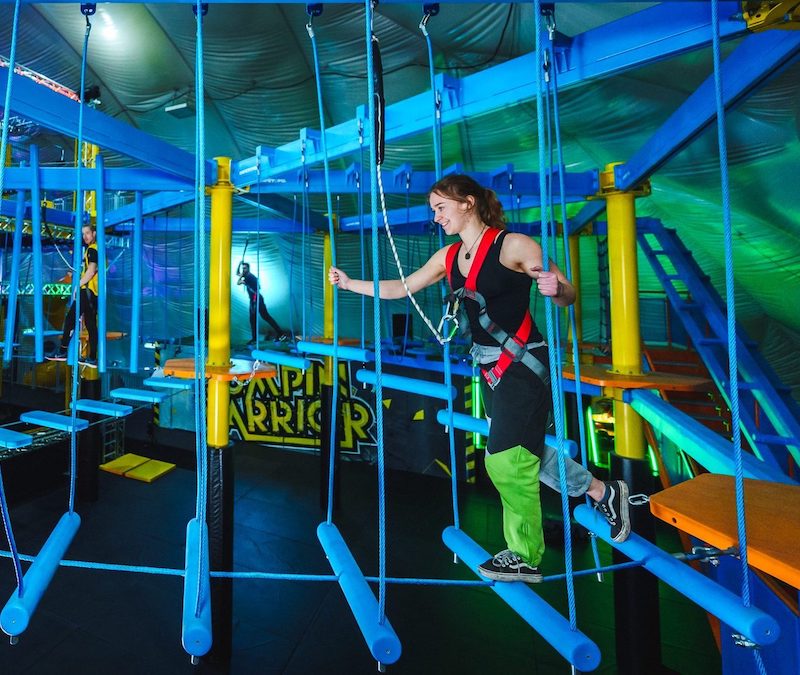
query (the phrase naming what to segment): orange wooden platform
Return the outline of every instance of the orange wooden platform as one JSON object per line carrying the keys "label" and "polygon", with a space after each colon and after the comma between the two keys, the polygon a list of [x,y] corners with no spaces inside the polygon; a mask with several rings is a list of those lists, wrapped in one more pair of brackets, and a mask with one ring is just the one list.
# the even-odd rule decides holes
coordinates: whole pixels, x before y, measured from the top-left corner
{"label": "orange wooden platform", "polygon": [[[694,376],[661,372],[651,372],[638,375],[613,373],[604,366],[593,365],[581,365],[581,381],[600,386],[628,389],[644,388],[677,391],[689,391],[704,390],[710,388],[712,384],[709,379]],[[563,369],[564,378],[575,380],[574,368],[566,365]]]}
{"label": "orange wooden platform", "polygon": [[[232,359],[229,366],[206,366],[206,377],[210,379],[227,381],[271,378],[277,376],[277,371],[273,366],[260,363],[254,370],[254,362],[246,359]],[[195,379],[195,366],[194,357],[178,359],[170,359],[165,362],[163,367],[164,375],[177,377],[183,379]]]}
{"label": "orange wooden platform", "polygon": [[[800,486],[746,479],[744,483],[748,562],[752,566],[800,590]],[[651,496],[650,509],[655,516],[719,549],[738,546],[734,477],[717,474],[702,474]]]}

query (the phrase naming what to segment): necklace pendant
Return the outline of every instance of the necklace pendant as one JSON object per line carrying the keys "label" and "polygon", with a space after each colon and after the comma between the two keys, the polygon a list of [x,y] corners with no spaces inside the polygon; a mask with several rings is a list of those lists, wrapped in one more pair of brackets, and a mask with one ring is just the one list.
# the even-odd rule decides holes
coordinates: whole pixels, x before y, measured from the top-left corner
{"label": "necklace pendant", "polygon": [[471,258],[471,255],[468,251],[465,255],[465,259],[468,260]]}

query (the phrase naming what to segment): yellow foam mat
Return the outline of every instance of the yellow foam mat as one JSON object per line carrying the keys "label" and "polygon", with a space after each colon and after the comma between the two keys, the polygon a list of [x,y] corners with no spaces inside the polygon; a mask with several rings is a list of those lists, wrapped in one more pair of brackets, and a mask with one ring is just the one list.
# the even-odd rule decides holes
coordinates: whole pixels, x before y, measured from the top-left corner
{"label": "yellow foam mat", "polygon": [[100,469],[114,474],[123,476],[129,471],[147,462],[152,461],[148,458],[131,453],[127,453],[109,462],[100,465]]}
{"label": "yellow foam mat", "polygon": [[164,475],[174,469],[177,465],[157,460],[152,459],[124,473],[125,477],[149,483]]}

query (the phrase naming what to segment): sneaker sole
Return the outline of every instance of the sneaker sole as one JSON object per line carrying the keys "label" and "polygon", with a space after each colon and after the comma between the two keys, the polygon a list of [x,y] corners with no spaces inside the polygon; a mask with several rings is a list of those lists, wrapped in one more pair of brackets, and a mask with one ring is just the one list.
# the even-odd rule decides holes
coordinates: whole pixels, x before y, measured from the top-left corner
{"label": "sneaker sole", "polygon": [[623,525],[620,531],[612,540],[618,543],[624,542],[630,536],[631,527],[629,513],[629,492],[627,484],[621,480],[619,483],[620,491],[620,512],[619,516]]}
{"label": "sneaker sole", "polygon": [[543,579],[543,574],[528,574],[522,573],[511,575],[488,571],[479,568],[480,575],[486,578],[494,581],[507,582],[514,582],[519,581],[527,583],[541,583]]}

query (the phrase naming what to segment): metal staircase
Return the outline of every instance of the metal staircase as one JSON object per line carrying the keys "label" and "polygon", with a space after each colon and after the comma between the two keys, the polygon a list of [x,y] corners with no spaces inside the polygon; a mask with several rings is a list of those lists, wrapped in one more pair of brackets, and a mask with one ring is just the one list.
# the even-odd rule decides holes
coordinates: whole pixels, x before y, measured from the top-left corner
{"label": "metal staircase", "polygon": [[[653,219],[638,219],[638,240],[641,248],[663,286],[673,309],[679,317],[726,403],[730,406],[730,389],[728,379],[728,340],[725,304],[674,230],[665,228],[660,221]],[[746,339],[743,329],[737,326],[737,347],[741,432],[754,453],[764,461],[788,471],[790,453],[796,464],[800,466],[800,406],[792,399],[788,388],[781,385],[773,371],[754,349],[754,344]]]}

